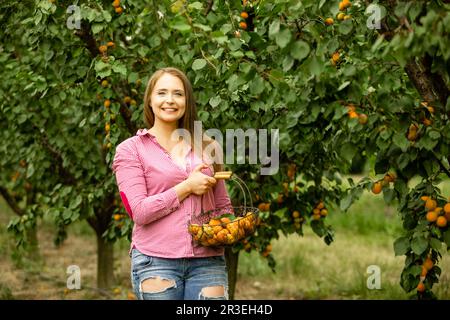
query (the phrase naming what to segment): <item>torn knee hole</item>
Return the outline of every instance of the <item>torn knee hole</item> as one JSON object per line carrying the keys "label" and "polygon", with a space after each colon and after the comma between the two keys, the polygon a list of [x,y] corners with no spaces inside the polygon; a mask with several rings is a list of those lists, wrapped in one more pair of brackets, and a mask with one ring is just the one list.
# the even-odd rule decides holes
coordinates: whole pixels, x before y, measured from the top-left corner
{"label": "torn knee hole", "polygon": [[150,278],[142,281],[141,286],[142,292],[147,293],[157,293],[162,292],[170,288],[175,286],[175,282],[174,280],[164,279],[160,277],[156,277],[154,278]]}
{"label": "torn knee hole", "polygon": [[225,294],[225,290],[223,286],[214,286],[210,287],[207,287],[203,288],[201,292],[204,297],[210,297],[208,298],[217,297],[223,297]]}

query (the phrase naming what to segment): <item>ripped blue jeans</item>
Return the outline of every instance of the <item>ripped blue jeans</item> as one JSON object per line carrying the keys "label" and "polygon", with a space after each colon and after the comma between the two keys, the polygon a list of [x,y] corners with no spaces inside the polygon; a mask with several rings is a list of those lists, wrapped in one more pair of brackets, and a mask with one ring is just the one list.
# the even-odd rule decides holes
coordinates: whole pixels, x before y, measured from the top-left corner
{"label": "ripped blue jeans", "polygon": [[[202,258],[187,258],[171,259],[148,256],[133,248],[131,252],[131,276],[133,289],[139,300],[228,300],[228,275],[224,256],[218,256]],[[166,280],[162,289],[144,291],[142,284],[146,279],[153,279]],[[205,292],[204,288],[223,286],[223,295],[210,295]]]}

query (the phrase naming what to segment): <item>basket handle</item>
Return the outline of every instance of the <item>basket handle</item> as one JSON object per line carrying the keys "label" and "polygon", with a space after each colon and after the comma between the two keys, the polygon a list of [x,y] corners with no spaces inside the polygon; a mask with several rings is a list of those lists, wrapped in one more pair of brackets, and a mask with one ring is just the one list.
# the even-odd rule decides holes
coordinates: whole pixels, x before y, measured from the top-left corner
{"label": "basket handle", "polygon": [[[241,190],[244,198],[244,209],[246,212],[247,206],[247,199],[246,195],[248,192],[248,198],[250,203],[250,207],[253,207],[253,203],[250,191],[248,187],[242,179],[237,176],[233,174],[231,178],[226,180],[231,180],[237,184]],[[204,194],[202,194],[201,197],[201,207],[200,216],[205,214],[205,213],[203,205]]]}

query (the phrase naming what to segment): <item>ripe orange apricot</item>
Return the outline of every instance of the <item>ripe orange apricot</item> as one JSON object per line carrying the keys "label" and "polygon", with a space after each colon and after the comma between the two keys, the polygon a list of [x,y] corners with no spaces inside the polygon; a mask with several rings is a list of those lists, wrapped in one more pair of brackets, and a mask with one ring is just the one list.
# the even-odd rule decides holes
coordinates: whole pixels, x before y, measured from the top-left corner
{"label": "ripe orange apricot", "polygon": [[99,52],[101,53],[105,53],[107,50],[107,46],[105,45],[101,45],[99,48]]}
{"label": "ripe orange apricot", "polygon": [[444,206],[444,212],[446,213],[450,213],[450,203],[446,203]]}
{"label": "ripe orange apricot", "polygon": [[424,282],[420,282],[417,287],[417,291],[421,293],[425,291],[425,289],[426,289],[424,284],[422,283]]}
{"label": "ripe orange apricot", "polygon": [[121,7],[116,7],[115,10],[116,13],[121,14],[123,12],[123,8]]}
{"label": "ripe orange apricot", "polygon": [[247,23],[243,21],[242,20],[239,24],[240,27],[245,30],[246,28],[247,30]]}
{"label": "ripe orange apricot", "polygon": [[325,19],[325,24],[328,25],[328,26],[333,24],[334,22],[333,18],[329,18]]}
{"label": "ripe orange apricot", "polygon": [[426,266],[422,266],[421,276],[424,277],[425,277],[428,271],[425,267]]}
{"label": "ripe orange apricot", "polygon": [[443,228],[447,226],[447,220],[445,216],[439,216],[436,221],[436,225],[439,227]]}
{"label": "ripe orange apricot", "polygon": [[334,54],[333,52],[332,59],[335,63],[336,62],[339,61],[340,57],[340,56],[339,52],[335,52]]}
{"label": "ripe orange apricot", "polygon": [[430,198],[426,200],[425,206],[428,211],[434,210],[435,209],[437,205],[436,201]]}
{"label": "ripe orange apricot", "polygon": [[261,203],[258,205],[258,209],[261,211],[266,211],[265,208],[266,208],[265,203],[261,202],[263,203]]}
{"label": "ripe orange apricot", "polygon": [[243,12],[242,11],[240,15],[243,19],[247,19],[248,17],[248,13],[244,11]]}
{"label": "ripe orange apricot", "polygon": [[108,99],[107,98],[104,102],[104,104],[105,108],[109,108],[111,104],[111,101]]}
{"label": "ripe orange apricot", "polygon": [[352,111],[348,113],[350,119],[359,118],[358,114],[354,111]]}
{"label": "ripe orange apricot", "polygon": [[372,192],[375,194],[379,194],[382,190],[382,186],[380,182],[376,182],[376,184],[375,182],[372,188]]}
{"label": "ripe orange apricot", "polygon": [[362,124],[366,124],[368,121],[368,116],[365,114],[359,114],[359,123]]}
{"label": "ripe orange apricot", "polygon": [[431,270],[433,268],[434,264],[431,258],[429,257],[428,256],[424,262],[423,261],[423,265],[427,270]]}
{"label": "ripe orange apricot", "polygon": [[427,221],[431,222],[435,222],[438,218],[438,214],[434,211],[429,211],[426,215],[426,217]]}

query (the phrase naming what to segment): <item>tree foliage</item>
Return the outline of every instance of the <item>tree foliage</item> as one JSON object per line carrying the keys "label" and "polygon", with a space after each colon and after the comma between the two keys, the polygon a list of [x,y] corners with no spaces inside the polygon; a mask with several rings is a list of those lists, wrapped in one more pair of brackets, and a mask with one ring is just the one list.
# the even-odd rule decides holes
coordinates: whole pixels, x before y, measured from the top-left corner
{"label": "tree foliage", "polygon": [[[425,291],[416,295],[420,298],[432,298],[431,287],[439,280],[440,270],[437,266],[443,249],[441,244],[450,245],[450,230],[427,220],[422,195],[434,198],[441,209],[448,202],[437,187],[444,175],[449,176],[449,44],[450,18],[448,1],[378,1],[378,8],[367,1],[353,1],[349,7],[340,9],[340,1],[287,0],[273,1],[137,1],[78,1],[80,19],[69,8],[71,1],[2,1],[0,19],[2,30],[0,52],[3,80],[0,85],[1,101],[1,191],[11,206],[23,207],[31,221],[42,215],[52,217],[58,229],[57,242],[63,241],[67,224],[83,219],[109,240],[128,235],[132,224],[128,219],[114,219],[113,215],[122,212],[110,167],[116,145],[143,127],[142,101],[146,82],[153,71],[163,66],[175,66],[185,71],[193,83],[203,128],[280,129],[280,172],[272,176],[259,176],[259,165],[228,165],[256,193],[253,202],[261,208],[262,225],[250,243],[237,246],[235,250],[257,248],[274,268],[275,262],[267,250],[268,244],[281,233],[301,233],[305,223],[328,244],[333,241],[333,229],[326,222],[323,206],[332,213],[333,208],[347,209],[366,190],[371,190],[378,181],[386,203],[397,203],[405,231],[394,243],[395,254],[407,256],[400,284],[409,293],[420,283],[421,266],[428,256],[434,264],[425,277]],[[370,175],[356,183],[350,179],[350,188],[344,188],[341,174],[348,172],[356,156],[370,160]],[[17,218],[9,226],[19,236],[24,221]],[[412,188],[410,180],[418,175],[422,181]],[[239,190],[232,188],[232,196],[239,201]],[[23,204],[33,194],[33,206]],[[378,13],[381,19],[380,24],[373,27]]]}

